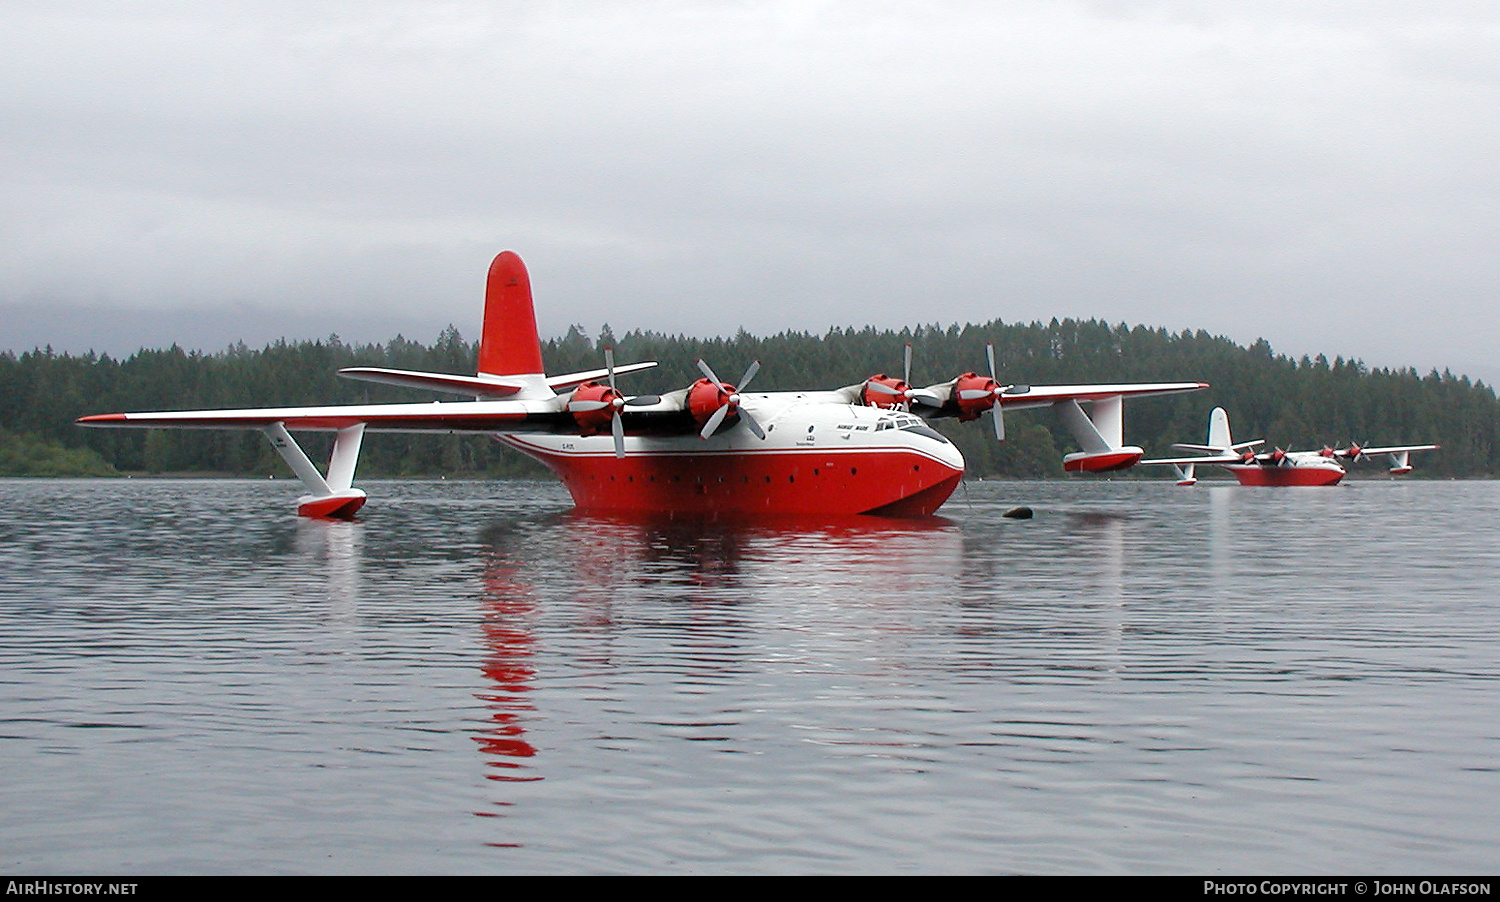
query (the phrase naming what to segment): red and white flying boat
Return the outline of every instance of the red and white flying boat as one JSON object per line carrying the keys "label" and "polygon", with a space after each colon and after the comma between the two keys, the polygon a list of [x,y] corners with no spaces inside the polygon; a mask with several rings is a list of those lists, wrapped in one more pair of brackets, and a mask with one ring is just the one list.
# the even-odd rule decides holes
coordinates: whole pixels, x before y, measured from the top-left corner
{"label": "red and white flying boat", "polygon": [[1430,444],[1371,448],[1354,445],[1344,449],[1324,448],[1317,451],[1286,451],[1280,448],[1258,453],[1250,450],[1264,443],[1261,439],[1235,443],[1231,436],[1227,413],[1220,407],[1210,412],[1208,432],[1205,445],[1173,444],[1175,449],[1199,452],[1193,457],[1147,460],[1139,462],[1148,465],[1172,465],[1177,473],[1179,485],[1192,485],[1196,482],[1195,467],[1200,464],[1213,464],[1231,472],[1243,486],[1312,486],[1335,485],[1347,474],[1342,460],[1359,461],[1378,454],[1389,454],[1391,475],[1402,475],[1411,471],[1409,456],[1411,451],[1434,450],[1440,446]]}
{"label": "red and white flying boat", "polygon": [[[689,387],[662,395],[625,395],[617,386],[617,376],[656,365],[649,362],[617,366],[607,349],[604,369],[549,377],[543,367],[528,273],[516,253],[501,252],[490,266],[476,376],[464,376],[356,366],[339,371],[347,378],[467,395],[463,402],[101,414],[79,418],[81,426],[262,430],[309,491],[297,508],[303,516],[349,518],[366,502],[365,492],[352,485],[364,432],[486,433],[545,464],[563,481],[579,509],[647,513],[771,514],[927,516],[943,504],[961,480],[965,461],[957,449],[924,421],[948,416],[971,421],[991,411],[996,437],[1004,440],[1003,409],[1055,407],[1083,449],[1063,459],[1069,471],[1103,471],[1130,467],[1142,457],[1141,448],[1123,445],[1122,398],[1198,390],[1207,386],[1200,382],[1045,386],[1001,385],[989,350],[989,376],[967,372],[947,382],[919,389],[884,373],[835,391],[747,393],[760,362],[752,363],[737,383],[724,382],[703,360],[697,364],[703,375]],[[292,430],[336,433],[327,470],[321,473],[291,436]]]}

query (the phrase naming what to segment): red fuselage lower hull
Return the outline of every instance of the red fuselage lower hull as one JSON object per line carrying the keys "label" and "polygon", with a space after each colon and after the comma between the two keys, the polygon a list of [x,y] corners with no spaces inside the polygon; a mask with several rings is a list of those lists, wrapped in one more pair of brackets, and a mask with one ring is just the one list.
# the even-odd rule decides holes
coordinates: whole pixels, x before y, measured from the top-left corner
{"label": "red fuselage lower hull", "polygon": [[1331,467],[1263,466],[1233,466],[1227,467],[1243,486],[1320,486],[1337,485],[1346,473],[1341,469]]}
{"label": "red fuselage lower hull", "polygon": [[580,510],[622,513],[749,516],[778,515],[843,516],[865,514],[905,517],[931,516],[948,498],[961,481],[963,470],[924,454],[900,449],[822,449],[716,453],[638,454],[620,458],[609,455],[558,452],[520,436],[506,436],[504,441],[543,463],[561,479]]}

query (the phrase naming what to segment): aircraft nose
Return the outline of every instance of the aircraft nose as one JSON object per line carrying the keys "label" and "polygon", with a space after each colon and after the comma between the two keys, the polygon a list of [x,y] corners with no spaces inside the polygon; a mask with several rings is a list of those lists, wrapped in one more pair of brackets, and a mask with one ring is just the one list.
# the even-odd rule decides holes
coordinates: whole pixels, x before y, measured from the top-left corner
{"label": "aircraft nose", "polygon": [[918,448],[956,470],[962,471],[965,467],[965,460],[955,444],[938,434],[928,435],[908,430],[907,434]]}

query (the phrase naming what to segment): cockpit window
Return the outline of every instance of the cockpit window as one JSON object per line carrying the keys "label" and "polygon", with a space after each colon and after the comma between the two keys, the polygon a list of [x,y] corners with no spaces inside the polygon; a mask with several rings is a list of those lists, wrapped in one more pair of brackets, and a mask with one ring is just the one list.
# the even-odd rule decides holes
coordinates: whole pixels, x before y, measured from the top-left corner
{"label": "cockpit window", "polygon": [[948,439],[940,433],[929,427],[918,417],[907,414],[896,414],[880,420],[875,427],[876,431],[895,428],[921,435],[946,444],[949,443]]}
{"label": "cockpit window", "polygon": [[924,436],[945,444],[949,443],[948,439],[940,433],[918,421],[901,425],[900,428],[904,431],[910,432]]}

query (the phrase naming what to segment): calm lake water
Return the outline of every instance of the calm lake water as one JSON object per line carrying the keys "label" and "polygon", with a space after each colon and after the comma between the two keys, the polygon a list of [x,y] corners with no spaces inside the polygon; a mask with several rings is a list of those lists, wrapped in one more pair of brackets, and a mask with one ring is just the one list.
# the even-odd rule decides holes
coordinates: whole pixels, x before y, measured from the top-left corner
{"label": "calm lake water", "polygon": [[[364,482],[372,498],[358,523],[304,522],[293,515],[294,481],[0,480],[0,866],[12,873],[1241,873],[1496,874],[1500,859],[1500,483],[1366,480],[1335,488],[1282,490],[1137,481],[969,482],[933,522],[863,520],[726,526],[581,518],[552,483]],[[1018,503],[1035,508],[1031,521],[999,516]]]}

